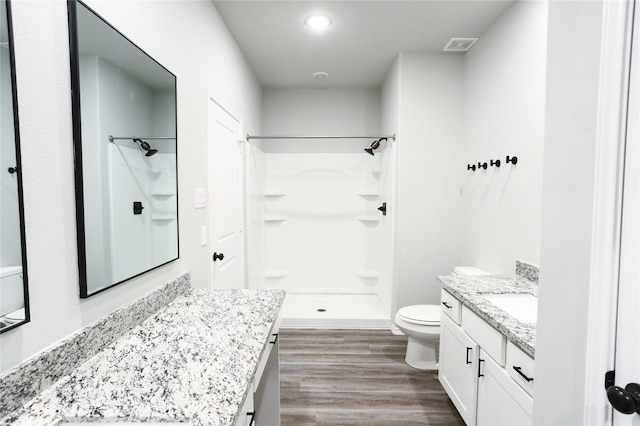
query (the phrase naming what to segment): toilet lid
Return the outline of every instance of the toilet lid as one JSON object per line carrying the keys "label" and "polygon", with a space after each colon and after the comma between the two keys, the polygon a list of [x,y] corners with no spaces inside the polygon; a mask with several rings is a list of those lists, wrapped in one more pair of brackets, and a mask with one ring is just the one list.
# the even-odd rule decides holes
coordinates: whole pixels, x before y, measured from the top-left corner
{"label": "toilet lid", "polygon": [[412,305],[401,308],[398,312],[400,318],[409,323],[421,325],[440,325],[440,319],[441,309],[439,305]]}

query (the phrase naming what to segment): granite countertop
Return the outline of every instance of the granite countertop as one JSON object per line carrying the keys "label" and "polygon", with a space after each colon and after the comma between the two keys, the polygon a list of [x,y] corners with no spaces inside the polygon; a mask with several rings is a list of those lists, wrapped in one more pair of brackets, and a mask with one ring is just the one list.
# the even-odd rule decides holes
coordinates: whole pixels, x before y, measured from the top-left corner
{"label": "granite countertop", "polygon": [[147,422],[188,422],[194,425],[233,425],[249,390],[261,355],[268,342],[284,298],[284,292],[277,290],[209,290],[197,289],[187,296],[179,297],[69,374],[4,420],[7,424],[37,426],[62,424],[75,421],[86,422],[130,421]]}
{"label": "granite countertop", "polygon": [[518,276],[489,275],[485,276],[465,276],[452,274],[448,275],[438,276],[438,280],[442,283],[444,289],[460,300],[462,304],[478,315],[484,320],[506,336],[507,340],[511,342],[533,358],[535,354],[535,342],[536,324],[522,323],[481,296],[483,294],[529,294],[537,297],[538,286],[532,282]]}

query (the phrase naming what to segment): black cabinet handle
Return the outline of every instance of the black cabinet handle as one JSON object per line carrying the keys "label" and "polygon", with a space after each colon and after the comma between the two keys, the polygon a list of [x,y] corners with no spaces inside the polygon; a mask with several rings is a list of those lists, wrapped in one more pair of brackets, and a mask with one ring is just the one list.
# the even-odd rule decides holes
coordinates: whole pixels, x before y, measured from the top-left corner
{"label": "black cabinet handle", "polygon": [[274,340],[269,342],[271,344],[275,344],[277,343],[279,334],[277,333],[275,333],[271,335],[275,337]]}
{"label": "black cabinet handle", "polygon": [[469,360],[469,355],[471,350],[472,352],[472,348],[471,347],[467,347],[466,350],[467,350],[466,353],[466,364],[470,364],[473,362]]}
{"label": "black cabinet handle", "polygon": [[534,380],[534,378],[530,378],[525,375],[521,370],[521,367],[517,366],[513,366],[513,369],[528,382],[530,382]]}
{"label": "black cabinet handle", "polygon": [[453,307],[450,305],[446,303],[448,302],[442,302],[442,303],[446,308],[450,309]]}
{"label": "black cabinet handle", "polygon": [[251,416],[250,419],[248,426],[253,426],[255,423],[255,418],[256,412],[254,411],[247,413],[247,416]]}
{"label": "black cabinet handle", "polygon": [[484,374],[481,373],[481,368],[483,362],[484,364],[485,360],[481,359],[479,359],[478,368],[478,377],[484,377]]}
{"label": "black cabinet handle", "polygon": [[213,261],[222,260],[224,259],[224,255],[223,253],[217,254],[219,253],[214,252],[213,257]]}
{"label": "black cabinet handle", "polygon": [[518,161],[517,155],[512,157],[508,156],[506,158],[506,163],[512,163],[510,164],[516,165]]}
{"label": "black cabinet handle", "polygon": [[498,160],[490,160],[490,165],[493,166],[497,167],[499,168],[501,164],[501,162],[498,158]]}
{"label": "black cabinet handle", "polygon": [[635,413],[640,414],[640,384],[636,383],[629,383],[623,388],[616,386],[611,386],[606,389],[607,397],[612,406],[618,411],[624,414],[631,414]]}

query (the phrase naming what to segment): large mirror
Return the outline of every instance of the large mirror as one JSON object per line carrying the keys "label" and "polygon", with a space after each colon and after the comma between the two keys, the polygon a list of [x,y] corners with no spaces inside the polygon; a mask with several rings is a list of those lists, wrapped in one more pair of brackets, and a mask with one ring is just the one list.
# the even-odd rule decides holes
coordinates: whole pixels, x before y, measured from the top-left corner
{"label": "large mirror", "polygon": [[0,333],[5,332],[25,323],[30,320],[27,280],[27,272],[22,185],[22,177],[18,117],[18,108],[10,1],[0,0],[0,121],[0,275]]}
{"label": "large mirror", "polygon": [[85,298],[178,258],[176,99],[176,77],[80,1],[68,1],[74,134],[77,224],[80,296]]}

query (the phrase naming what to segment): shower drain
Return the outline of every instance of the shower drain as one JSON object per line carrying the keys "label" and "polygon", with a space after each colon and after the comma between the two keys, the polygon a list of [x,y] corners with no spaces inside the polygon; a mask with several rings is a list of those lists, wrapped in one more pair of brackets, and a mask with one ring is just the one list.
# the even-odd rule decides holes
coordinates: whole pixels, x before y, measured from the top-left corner
{"label": "shower drain", "polygon": [[326,309],[324,308],[318,308],[317,311],[320,312],[326,312]]}

